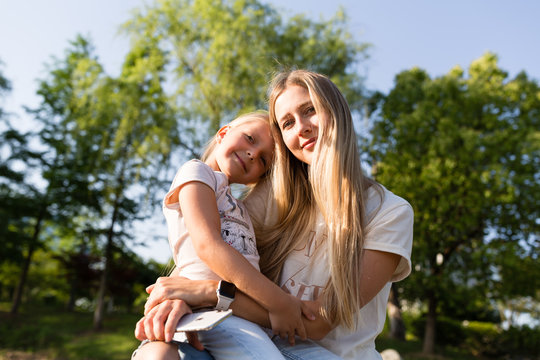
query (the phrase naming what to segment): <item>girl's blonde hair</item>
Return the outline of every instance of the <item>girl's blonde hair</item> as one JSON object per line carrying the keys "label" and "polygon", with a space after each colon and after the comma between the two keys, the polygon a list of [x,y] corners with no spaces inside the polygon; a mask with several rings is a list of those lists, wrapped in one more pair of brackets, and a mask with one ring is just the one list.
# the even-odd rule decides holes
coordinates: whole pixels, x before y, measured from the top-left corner
{"label": "girl's blonde hair", "polygon": [[[318,212],[322,214],[327,227],[327,252],[330,277],[325,288],[322,315],[334,325],[342,324],[351,329],[356,326],[355,315],[360,308],[361,301],[359,296],[360,266],[364,242],[364,227],[366,221],[364,191],[373,184],[382,195],[381,186],[364,175],[361,167],[356,136],[349,107],[345,99],[333,82],[323,75],[303,70],[279,73],[273,80],[269,89],[269,109],[271,126],[276,144],[276,158],[272,176],[273,191],[278,210],[278,221],[272,229],[257,229],[257,242],[261,258],[260,263],[262,272],[278,283],[285,258],[306,239],[315,225]],[[319,118],[318,137],[311,166],[300,161],[288,150],[282,138],[275,112],[275,101],[291,85],[297,85],[307,89]]]}
{"label": "girl's blonde hair", "polygon": [[[244,124],[249,123],[255,121],[261,121],[270,126],[270,122],[268,112],[261,110],[260,110],[244,114],[231,121],[228,125],[232,128],[238,127]],[[217,134],[207,142],[204,148],[203,153],[201,157],[201,161],[205,162],[213,153],[216,147],[217,143]],[[267,176],[267,172],[260,178],[262,179]],[[247,185],[250,189],[253,186]]]}

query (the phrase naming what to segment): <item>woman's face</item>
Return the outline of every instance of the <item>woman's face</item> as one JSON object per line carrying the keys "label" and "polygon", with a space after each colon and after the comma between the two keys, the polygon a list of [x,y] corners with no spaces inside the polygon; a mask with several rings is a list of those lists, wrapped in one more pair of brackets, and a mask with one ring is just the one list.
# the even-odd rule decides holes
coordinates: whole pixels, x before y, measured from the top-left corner
{"label": "woman's face", "polygon": [[275,115],[285,144],[295,157],[304,163],[311,164],[313,157],[313,153],[318,137],[319,114],[317,114],[307,89],[297,85],[293,85],[286,88],[277,98],[275,102]]}

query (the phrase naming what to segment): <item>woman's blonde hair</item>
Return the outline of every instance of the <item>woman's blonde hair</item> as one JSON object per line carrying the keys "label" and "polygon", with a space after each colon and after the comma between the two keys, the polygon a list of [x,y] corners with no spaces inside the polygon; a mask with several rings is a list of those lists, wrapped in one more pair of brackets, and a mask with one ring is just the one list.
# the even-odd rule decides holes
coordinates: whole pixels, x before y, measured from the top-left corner
{"label": "woman's blonde hair", "polygon": [[[365,206],[364,191],[373,184],[380,190],[380,185],[363,175],[350,109],[345,99],[334,83],[324,75],[302,70],[279,73],[272,82],[268,92],[270,120],[276,144],[276,158],[272,176],[272,186],[278,209],[278,221],[272,229],[257,229],[257,241],[261,258],[261,270],[274,281],[278,282],[285,259],[301,243],[305,241],[315,225],[318,212],[322,213],[327,229],[327,248],[329,271],[329,280],[325,288],[322,315],[334,325],[342,324],[351,329],[356,326],[355,315],[360,308],[359,288],[361,260],[364,242]],[[289,86],[297,85],[307,89],[316,111],[319,115],[318,138],[314,151],[312,164],[309,166],[296,158],[287,148],[282,138],[275,112],[275,101]]]}

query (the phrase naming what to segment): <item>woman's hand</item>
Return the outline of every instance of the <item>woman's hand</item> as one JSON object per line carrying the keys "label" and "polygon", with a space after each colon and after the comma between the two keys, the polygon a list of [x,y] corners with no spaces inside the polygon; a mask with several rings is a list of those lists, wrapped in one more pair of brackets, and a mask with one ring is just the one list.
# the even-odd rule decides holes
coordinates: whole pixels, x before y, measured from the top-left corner
{"label": "woman's hand", "polygon": [[[176,326],[180,318],[184,315],[192,312],[189,306],[183,300],[165,300],[154,307],[142,318],[137,322],[135,330],[135,337],[142,341],[147,339],[153,341],[158,340],[168,342],[172,341]],[[186,332],[189,343],[198,350],[202,351],[204,348],[199,340],[196,332]]]}
{"label": "woman's hand", "polygon": [[272,309],[270,309],[268,314],[272,327],[273,333],[283,338],[287,337],[290,344],[294,346],[295,339],[295,335],[298,335],[302,340],[306,340],[307,334],[302,318],[303,314],[308,320],[314,320],[315,318],[314,314],[311,309],[298,299],[291,295],[287,294],[283,294],[283,301],[276,300]]}
{"label": "woman's hand", "polygon": [[161,277],[157,279],[156,283],[147,287],[146,290],[149,296],[145,304],[145,316],[155,307],[166,300],[180,299],[184,301],[190,306],[195,308],[200,307],[210,307],[215,306],[217,299],[215,292],[217,285],[217,281],[209,280],[190,280],[186,278],[175,276],[169,277]]}

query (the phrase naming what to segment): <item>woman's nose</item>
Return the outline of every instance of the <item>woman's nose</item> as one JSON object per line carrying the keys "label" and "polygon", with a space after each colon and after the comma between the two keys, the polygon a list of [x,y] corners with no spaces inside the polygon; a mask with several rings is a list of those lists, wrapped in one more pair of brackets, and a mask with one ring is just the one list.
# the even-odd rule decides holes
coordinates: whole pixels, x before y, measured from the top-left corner
{"label": "woman's nose", "polygon": [[309,120],[305,119],[299,119],[297,122],[298,126],[297,129],[298,135],[302,135],[302,134],[310,132],[312,128],[310,123]]}

